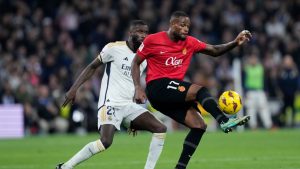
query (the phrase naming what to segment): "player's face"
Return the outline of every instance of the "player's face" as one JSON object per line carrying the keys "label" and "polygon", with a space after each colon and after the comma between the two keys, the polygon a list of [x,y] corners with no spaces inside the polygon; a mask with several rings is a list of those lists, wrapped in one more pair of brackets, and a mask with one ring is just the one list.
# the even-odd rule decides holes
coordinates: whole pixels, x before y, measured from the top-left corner
{"label": "player's face", "polygon": [[173,32],[174,36],[176,39],[185,40],[188,35],[190,26],[191,22],[190,24],[190,19],[187,17],[179,17],[172,25]]}
{"label": "player's face", "polygon": [[149,30],[148,26],[146,25],[138,25],[133,27],[132,27],[130,31],[130,35],[134,44],[136,45],[134,46],[139,46],[143,41],[148,34]]}

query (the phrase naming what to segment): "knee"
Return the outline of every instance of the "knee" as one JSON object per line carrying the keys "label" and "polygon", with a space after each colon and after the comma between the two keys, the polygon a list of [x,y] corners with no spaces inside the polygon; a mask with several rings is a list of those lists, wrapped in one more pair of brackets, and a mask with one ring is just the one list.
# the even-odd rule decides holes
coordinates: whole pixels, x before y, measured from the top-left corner
{"label": "knee", "polygon": [[106,150],[107,149],[112,145],[113,140],[109,138],[102,137],[101,139],[100,139],[102,143]]}
{"label": "knee", "polygon": [[194,84],[193,83],[190,87],[186,96],[186,101],[197,101],[197,97],[199,90],[200,90],[204,87]]}
{"label": "knee", "polygon": [[202,124],[200,124],[200,128],[204,130],[208,129],[207,128],[207,124],[205,122]]}
{"label": "knee", "polygon": [[207,124],[203,121],[201,121],[201,122],[190,128],[196,128],[204,130],[208,129],[207,128]]}
{"label": "knee", "polygon": [[208,125],[204,122],[203,122],[196,124],[187,126],[190,128],[194,128],[199,129],[206,130],[207,126]]}
{"label": "knee", "polygon": [[201,89],[197,91],[196,98],[199,103],[203,106],[204,106],[205,101],[212,98],[212,97],[209,92],[207,88],[203,87]]}
{"label": "knee", "polygon": [[166,133],[167,129],[167,127],[165,125],[161,124],[159,125],[158,125],[154,127],[152,132],[155,133]]}

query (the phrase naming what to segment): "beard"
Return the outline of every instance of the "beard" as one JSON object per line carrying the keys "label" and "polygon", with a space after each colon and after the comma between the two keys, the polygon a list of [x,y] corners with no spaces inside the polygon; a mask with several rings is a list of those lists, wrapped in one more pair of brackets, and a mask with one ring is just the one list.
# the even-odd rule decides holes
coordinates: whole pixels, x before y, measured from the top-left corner
{"label": "beard", "polygon": [[174,35],[175,39],[180,40],[185,40],[186,38],[186,36],[182,34],[174,32]]}
{"label": "beard", "polygon": [[136,50],[138,49],[142,42],[141,38],[140,40],[139,37],[137,35],[133,35],[132,38],[133,45],[134,49],[134,51],[138,51]]}

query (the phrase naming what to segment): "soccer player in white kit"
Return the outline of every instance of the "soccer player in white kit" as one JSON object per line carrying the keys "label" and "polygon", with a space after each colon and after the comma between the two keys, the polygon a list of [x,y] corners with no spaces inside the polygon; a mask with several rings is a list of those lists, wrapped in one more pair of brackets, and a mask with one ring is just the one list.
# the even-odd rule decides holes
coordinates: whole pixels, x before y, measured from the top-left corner
{"label": "soccer player in white kit", "polygon": [[[154,169],[163,147],[166,130],[166,126],[158,120],[143,107],[133,102],[134,91],[134,87],[131,75],[131,63],[136,51],[148,33],[148,27],[142,20],[135,20],[130,23],[129,32],[129,36],[127,41],[120,41],[107,44],[96,58],[86,67],[66,94],[66,99],[63,106],[73,102],[75,98],[77,89],[94,74],[95,70],[103,64],[106,63],[105,72],[102,81],[98,105],[98,127],[100,138],[87,144],[68,161],[57,165],[55,169],[71,169],[80,163],[88,159],[94,155],[105,150],[111,146],[113,139],[116,130],[120,130],[120,126],[122,122],[127,123],[130,129],[135,130],[146,130],[152,132],[153,134],[146,163],[144,169]],[[140,67],[142,73],[146,66],[146,61]]]}

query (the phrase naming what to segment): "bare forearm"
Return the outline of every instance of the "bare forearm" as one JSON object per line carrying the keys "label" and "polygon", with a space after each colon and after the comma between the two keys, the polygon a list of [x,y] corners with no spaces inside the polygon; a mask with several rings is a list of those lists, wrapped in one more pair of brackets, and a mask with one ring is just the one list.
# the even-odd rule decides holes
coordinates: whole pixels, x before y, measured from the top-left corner
{"label": "bare forearm", "polygon": [[237,42],[233,41],[225,44],[218,45],[215,45],[216,53],[217,56],[219,56],[231,50],[237,46]]}
{"label": "bare forearm", "polygon": [[90,67],[86,67],[81,73],[77,79],[75,81],[71,88],[71,89],[76,90],[85,82],[89,79],[91,78],[94,73],[96,69],[91,69]]}
{"label": "bare forearm", "polygon": [[132,73],[133,82],[135,87],[139,87],[141,86],[140,79],[140,70],[138,65],[136,64],[138,63],[133,62],[132,65],[131,73]]}
{"label": "bare forearm", "polygon": [[207,47],[204,51],[203,53],[216,57],[221,55],[231,50],[237,46],[238,46],[238,43],[236,41],[232,41],[230,42],[225,44],[215,45],[207,45]]}
{"label": "bare forearm", "polygon": [[140,64],[144,61],[137,55],[136,55],[133,60],[131,66],[132,67],[131,72],[135,89],[134,98],[133,98],[136,103],[141,104],[146,102],[147,97],[142,87],[141,88],[140,77]]}
{"label": "bare forearm", "polygon": [[131,67],[132,67],[131,70],[132,77],[135,88],[137,88],[141,86],[140,79],[140,70],[139,65],[140,67],[141,62],[138,56],[135,56],[135,57],[132,62]]}
{"label": "bare forearm", "polygon": [[252,37],[251,33],[247,30],[242,30],[234,40],[228,43],[219,45],[213,45],[207,44],[205,49],[202,51],[200,52],[202,53],[216,57],[221,55],[231,50],[236,47],[241,45],[248,41],[250,41],[251,37]]}
{"label": "bare forearm", "polygon": [[85,82],[92,77],[96,70],[102,63],[103,62],[101,62],[97,59],[96,59],[91,63],[81,72],[79,76],[75,81],[71,88],[72,90],[76,90]]}

